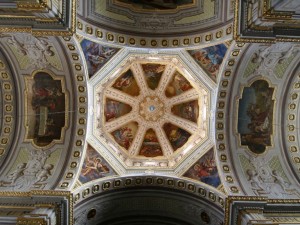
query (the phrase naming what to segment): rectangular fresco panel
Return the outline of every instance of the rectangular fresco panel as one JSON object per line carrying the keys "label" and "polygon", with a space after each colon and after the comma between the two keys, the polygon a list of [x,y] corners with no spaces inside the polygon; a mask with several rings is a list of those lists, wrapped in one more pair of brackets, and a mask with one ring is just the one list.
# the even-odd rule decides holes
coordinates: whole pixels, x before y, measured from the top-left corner
{"label": "rectangular fresco panel", "polygon": [[99,153],[90,146],[88,145],[84,162],[83,163],[81,171],[79,178],[80,183],[85,183],[93,180],[102,178],[104,177],[116,175],[116,173],[111,167]]}
{"label": "rectangular fresco panel", "polygon": [[256,154],[261,154],[266,150],[266,146],[270,146],[271,144],[272,127],[273,119],[273,110],[274,102],[272,99],[274,88],[270,88],[268,82],[264,80],[257,80],[249,87],[244,88],[242,97],[239,101],[238,122],[238,131],[240,135],[241,145],[247,145],[250,151]]}
{"label": "rectangular fresco panel", "polygon": [[38,72],[32,77],[26,79],[26,96],[27,120],[26,124],[27,130],[26,139],[33,141],[34,144],[39,147],[43,147],[48,145],[55,141],[62,140],[64,132],[66,125],[66,113],[67,109],[66,104],[66,96],[62,80],[53,78],[52,76],[45,72]]}
{"label": "rectangular fresco panel", "polygon": [[216,188],[221,184],[220,177],[219,177],[217,168],[215,160],[213,148],[204,155],[190,168],[188,170],[183,176],[203,182]]}
{"label": "rectangular fresco panel", "polygon": [[205,70],[212,80],[216,82],[217,80],[217,75],[219,71],[219,68],[222,63],[222,62],[227,50],[227,46],[223,44],[219,44],[219,45],[212,46],[201,49],[194,50],[190,50],[188,51],[189,53],[200,66]]}
{"label": "rectangular fresco panel", "polygon": [[81,47],[83,51],[87,65],[88,69],[88,73],[90,78],[100,69],[117,53],[119,49],[108,46],[102,45],[98,43],[96,43],[86,39],[83,39],[81,43]]}

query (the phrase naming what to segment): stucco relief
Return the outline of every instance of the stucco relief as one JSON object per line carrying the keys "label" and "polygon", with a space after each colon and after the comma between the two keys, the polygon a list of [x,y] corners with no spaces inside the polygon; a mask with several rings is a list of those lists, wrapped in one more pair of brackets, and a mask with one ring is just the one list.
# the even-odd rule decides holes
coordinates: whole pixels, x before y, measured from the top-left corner
{"label": "stucco relief", "polygon": [[286,60],[299,51],[299,46],[289,43],[283,43],[281,44],[272,45],[266,46],[261,46],[254,54],[252,58],[252,63],[258,63],[257,67],[254,71],[254,75],[261,75],[259,74],[268,75],[274,75],[275,73],[275,69],[277,64],[282,64]]}
{"label": "stucco relief", "polygon": [[5,38],[6,41],[18,60],[21,69],[34,69],[49,68],[53,67],[58,70],[62,70],[62,66],[58,56],[58,54],[55,48],[51,43],[48,37],[37,37],[25,34],[19,35],[14,35],[2,34],[0,37]]}
{"label": "stucco relief", "polygon": [[274,198],[292,198],[299,197],[300,194],[295,185],[292,184],[288,179],[280,163],[278,156],[274,156],[270,159],[263,157],[251,158],[253,157],[247,157],[244,155],[240,155],[239,158],[241,163],[242,163],[245,176],[250,185],[249,185],[254,194],[260,196],[268,196]]}
{"label": "stucco relief", "polygon": [[20,191],[24,191],[32,189],[44,189],[46,185],[54,170],[55,164],[55,159],[58,155],[60,151],[50,150],[21,149],[18,158],[15,162],[15,164],[10,171],[9,171],[1,182],[0,189],[9,190]]}

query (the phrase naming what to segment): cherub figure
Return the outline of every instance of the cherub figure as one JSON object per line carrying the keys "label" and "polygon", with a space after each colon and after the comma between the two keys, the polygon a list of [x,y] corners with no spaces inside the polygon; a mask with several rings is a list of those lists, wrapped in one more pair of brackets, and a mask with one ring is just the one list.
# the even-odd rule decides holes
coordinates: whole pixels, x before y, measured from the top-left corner
{"label": "cherub figure", "polygon": [[44,165],[42,170],[37,173],[37,176],[36,174],[37,179],[36,183],[38,182],[42,182],[48,179],[48,176],[52,174],[51,173],[50,171],[53,169],[53,165],[51,164],[48,164]]}
{"label": "cherub figure", "polygon": [[26,168],[26,163],[21,163],[23,164],[19,164],[14,172],[13,172],[7,176],[12,182],[12,183],[16,183],[14,182],[20,177],[24,175],[23,172]]}

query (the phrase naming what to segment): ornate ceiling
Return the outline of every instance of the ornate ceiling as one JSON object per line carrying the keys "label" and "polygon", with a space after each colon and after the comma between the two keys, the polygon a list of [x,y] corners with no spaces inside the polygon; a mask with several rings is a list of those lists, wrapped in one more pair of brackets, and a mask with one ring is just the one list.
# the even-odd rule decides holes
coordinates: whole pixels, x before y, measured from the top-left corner
{"label": "ornate ceiling", "polygon": [[[246,208],[248,199],[256,210],[262,205],[267,209],[281,199],[294,199],[290,204],[297,204],[299,197],[300,162],[299,147],[299,92],[300,88],[299,63],[300,45],[292,42],[262,43],[245,43],[233,41],[233,1],[178,1],[129,1],[125,0],[103,1],[78,1],[77,6],[76,34],[72,36],[37,36],[24,32],[4,32],[0,34],[0,74],[1,92],[0,115],[2,119],[0,126],[0,191],[12,191],[16,193],[37,190],[47,194],[46,190],[70,191],[72,198],[67,194],[74,207],[74,224],[120,224],[121,219],[126,224],[138,224],[142,219],[129,213],[133,210],[143,217],[147,223],[170,224],[221,224],[223,219],[228,224],[235,224],[237,218],[242,218],[233,206],[237,200]],[[250,217],[260,216],[267,221],[270,215],[265,213],[249,213]],[[271,221],[281,221],[282,215],[272,215]],[[270,1],[278,12],[277,1]],[[164,222],[168,218],[171,223]]]}

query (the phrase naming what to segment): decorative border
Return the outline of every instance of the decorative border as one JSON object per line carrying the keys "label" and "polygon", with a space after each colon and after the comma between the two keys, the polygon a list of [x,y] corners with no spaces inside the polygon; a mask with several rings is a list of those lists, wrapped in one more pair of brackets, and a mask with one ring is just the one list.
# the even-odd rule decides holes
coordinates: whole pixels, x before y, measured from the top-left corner
{"label": "decorative border", "polygon": [[194,183],[193,181],[187,180],[183,178],[160,176],[156,175],[147,175],[143,176],[133,176],[113,178],[108,179],[103,181],[93,182],[88,183],[73,191],[73,193],[75,206],[85,199],[104,192],[109,191],[125,188],[142,187],[163,187],[168,188],[175,189],[189,193],[197,197],[200,197],[207,200],[211,203],[224,209],[225,205],[225,194],[207,185],[203,184]]}
{"label": "decorative border", "polygon": [[286,105],[284,115],[282,118],[282,124],[284,124],[283,129],[282,135],[282,139],[285,140],[283,144],[284,144],[286,150],[287,158],[289,158],[290,165],[293,169],[295,174],[299,181],[300,161],[300,157],[299,133],[299,116],[298,116],[300,104],[299,105],[300,97],[300,73],[291,75],[292,79],[290,86],[285,89],[289,90],[286,94],[286,98],[287,100],[285,104]]}
{"label": "decorative border", "polygon": [[15,128],[16,121],[15,116],[16,106],[15,104],[16,102],[14,98],[16,98],[13,78],[8,68],[8,66],[4,61],[0,60],[0,83],[2,86],[2,96],[3,112],[2,117],[3,115],[2,122],[2,127],[0,126],[1,130],[0,137],[0,159],[5,155],[13,140],[13,136]]}
{"label": "decorative border", "polygon": [[[240,31],[242,24],[241,25],[242,19],[241,20],[242,14],[242,9],[241,5],[246,3],[242,3],[242,0],[235,0],[234,18],[233,29],[233,39],[237,41],[237,42],[252,43],[266,43],[287,42],[300,42],[300,37],[298,38],[291,38],[288,36],[285,37],[274,35],[274,37],[266,38],[254,37],[242,37],[241,31]],[[262,10],[263,12],[262,19],[266,19],[267,20],[276,22],[278,19],[283,20],[289,20],[289,16],[288,15],[284,15],[281,13],[272,13],[271,8],[269,8],[269,2],[271,0],[263,0],[263,6]],[[258,32],[262,34],[263,36],[265,29],[271,28],[269,27],[257,26],[253,25],[252,27],[246,25],[246,29],[248,29],[248,31]],[[284,29],[290,28],[286,25]],[[244,21],[248,20],[246,17]],[[282,27],[284,26],[283,24]]]}
{"label": "decorative border", "polygon": [[141,48],[183,48],[203,45],[204,44],[212,44],[215,42],[220,42],[232,38],[232,25],[231,20],[225,24],[222,28],[212,30],[203,34],[190,35],[186,37],[182,36],[175,38],[161,37],[157,38],[153,37],[153,38],[138,36],[132,36],[115,32],[113,32],[101,28],[101,29],[77,17],[77,33],[83,36],[92,38],[106,42],[110,44],[115,44],[123,46]]}
{"label": "decorative border", "polygon": [[78,43],[76,42],[74,38],[68,37],[64,37],[61,39],[66,48],[66,55],[71,56],[70,59],[72,66],[72,71],[74,75],[74,83],[73,87],[75,87],[74,94],[75,92],[74,99],[75,104],[74,107],[74,121],[70,121],[75,124],[76,124],[74,128],[76,132],[72,138],[73,142],[72,152],[70,153],[64,174],[62,179],[56,189],[65,189],[70,190],[74,184],[76,180],[76,176],[81,168],[80,163],[83,160],[82,155],[84,151],[85,140],[87,124],[88,112],[87,85],[86,80],[86,76],[83,64],[82,65],[83,59],[79,52],[80,52],[80,48]]}
{"label": "decorative border", "polygon": [[[229,196],[226,198],[225,205],[225,214],[224,223],[225,225],[236,224],[234,223],[230,223],[230,220],[231,216],[235,216],[233,215],[232,206],[233,208],[235,204],[238,204],[238,205],[234,207],[238,207],[238,211],[239,210],[243,211],[243,206],[239,205],[240,204],[238,203],[244,204],[244,209],[255,210],[259,209],[263,210],[264,209],[261,205],[261,204],[270,205],[277,205],[279,210],[281,205],[286,205],[292,208],[291,204],[299,205],[300,201],[299,199],[268,199],[267,197],[249,196]],[[249,206],[245,205],[248,203],[255,203],[260,204],[257,208],[249,204]],[[274,213],[276,213],[275,211],[274,209]]]}
{"label": "decorative border", "polygon": [[[30,27],[20,27],[15,25],[11,26],[0,26],[0,32],[2,33],[19,32],[23,32],[30,33],[36,36],[72,36],[76,31],[76,0],[63,0],[70,3],[70,14],[65,20],[70,20],[69,27],[64,27],[65,30],[49,30],[37,29]],[[41,0],[40,3],[17,3],[17,10],[36,11],[38,10],[41,13],[46,11],[46,13],[49,11],[46,0]],[[62,23],[55,17],[51,18],[47,18],[32,16],[21,16],[17,18],[20,19],[31,20],[35,23],[39,22],[44,23]],[[14,15],[4,15],[4,19],[14,17]],[[0,14],[0,18],[2,17]]]}
{"label": "decorative border", "polygon": [[242,51],[246,44],[240,43],[233,43],[228,51],[231,54],[228,54],[226,59],[224,59],[225,64],[220,79],[216,104],[215,120],[216,136],[216,154],[218,158],[218,170],[220,173],[220,177],[224,186],[225,190],[230,194],[239,195],[243,193],[238,181],[235,176],[232,165],[232,161],[230,158],[230,150],[227,142],[229,132],[226,126],[227,122],[227,117],[230,117],[229,113],[226,109],[228,108],[227,104],[229,94],[230,94],[232,83],[234,79],[232,77],[237,65],[237,60]]}
{"label": "decorative border", "polygon": [[[30,206],[31,207],[36,205],[37,207],[41,207],[44,203],[41,203],[37,204],[33,201],[39,197],[61,197],[60,202],[59,201],[55,199],[50,202],[46,202],[45,205],[47,207],[51,206],[57,208],[57,204],[61,203],[61,204],[64,208],[65,211],[60,213],[64,213],[68,219],[69,223],[66,225],[73,225],[73,211],[74,207],[73,202],[73,196],[71,192],[67,191],[42,190],[31,190],[33,191],[25,192],[18,192],[4,191],[0,191],[0,201],[2,197],[3,198],[13,198],[18,201],[16,206],[11,206],[4,203],[4,206],[12,208],[17,208],[22,207],[22,198],[26,198],[33,202]],[[42,224],[44,223],[34,223],[36,222],[42,222],[41,219],[35,220],[30,219],[27,221],[22,218],[19,217],[17,220],[17,224]],[[61,218],[61,214],[59,214],[58,217]],[[24,203],[27,208],[28,204]],[[67,202],[62,203],[63,200]],[[45,202],[45,199],[43,199],[43,202]],[[1,208],[1,204],[0,202],[0,206]]]}

